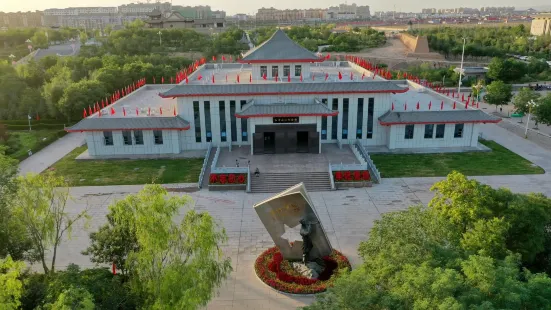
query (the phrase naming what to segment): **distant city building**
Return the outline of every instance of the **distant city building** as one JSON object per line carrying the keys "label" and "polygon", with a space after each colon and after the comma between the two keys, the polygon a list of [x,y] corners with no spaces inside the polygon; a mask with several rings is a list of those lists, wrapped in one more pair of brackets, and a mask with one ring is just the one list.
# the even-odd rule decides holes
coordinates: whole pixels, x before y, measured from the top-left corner
{"label": "distant city building", "polygon": [[243,14],[241,13],[239,14],[235,14],[233,17],[233,19],[241,21],[246,21],[250,19],[250,16],[246,15],[248,14]]}
{"label": "distant city building", "polygon": [[327,11],[328,19],[369,19],[371,15],[369,6],[357,6],[355,3],[349,4],[344,3],[334,7],[329,7]]}
{"label": "distant city building", "polygon": [[547,35],[551,34],[551,13],[543,13],[545,14],[540,14],[533,16],[533,19],[531,25],[531,34],[539,36],[540,35]]}
{"label": "distant city building", "polygon": [[103,29],[106,25],[118,26],[122,26],[123,22],[122,18],[118,13],[117,7],[73,7],[75,8],[55,9],[48,9],[44,11],[44,25],[50,27],[69,27],[89,29]]}
{"label": "distant city building", "polygon": [[148,15],[151,17],[145,21],[149,28],[190,28],[201,32],[208,33],[218,32],[223,31],[226,27],[226,20],[222,18],[187,18],[177,11],[174,11],[167,16],[156,10]]}
{"label": "distant city building", "polygon": [[322,20],[363,19],[369,19],[371,16],[369,6],[358,6],[354,3],[350,4],[341,4],[338,6],[330,7],[327,9],[289,9],[281,10],[271,7],[258,9],[256,16],[256,21],[293,21],[316,20]]}
{"label": "distant city building", "polygon": [[118,7],[118,13],[124,16],[132,16],[147,17],[149,13],[153,12],[156,9],[163,13],[167,12],[171,12],[172,6],[170,2],[166,2],[162,3],[133,3],[122,5]]}
{"label": "distant city building", "polygon": [[[182,17],[190,19],[206,19],[213,18],[213,12],[210,7],[211,6],[193,6],[195,7],[187,6],[174,6],[173,5],[172,10],[180,14]],[[225,16],[225,11],[224,13],[224,18]],[[221,11],[216,11],[219,12]]]}
{"label": "distant city building", "polygon": [[8,13],[0,12],[0,27],[12,28],[27,27],[40,27],[44,25],[43,12],[39,11],[33,12],[30,11],[26,12],[16,12]]}

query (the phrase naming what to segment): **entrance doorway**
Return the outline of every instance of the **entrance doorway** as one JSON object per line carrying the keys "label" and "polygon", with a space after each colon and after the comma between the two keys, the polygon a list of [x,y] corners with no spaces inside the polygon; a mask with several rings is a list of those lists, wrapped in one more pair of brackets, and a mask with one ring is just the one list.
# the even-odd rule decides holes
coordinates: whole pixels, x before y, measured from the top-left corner
{"label": "entrance doorway", "polygon": [[297,142],[297,153],[307,153],[309,152],[308,139],[308,135],[309,135],[308,131],[298,131],[296,132]]}
{"label": "entrance doorway", "polygon": [[270,153],[274,154],[275,152],[275,132],[264,132],[264,153]]}

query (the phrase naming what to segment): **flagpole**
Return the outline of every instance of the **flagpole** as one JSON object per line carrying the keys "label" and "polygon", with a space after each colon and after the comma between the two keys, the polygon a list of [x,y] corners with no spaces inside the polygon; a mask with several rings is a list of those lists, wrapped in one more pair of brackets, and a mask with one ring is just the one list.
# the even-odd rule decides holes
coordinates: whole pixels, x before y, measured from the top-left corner
{"label": "flagpole", "polygon": [[28,119],[29,131],[32,131],[31,122],[31,117],[29,113],[28,115]]}
{"label": "flagpole", "polygon": [[461,64],[459,76],[458,87],[458,96],[461,91],[461,82],[463,69],[464,55],[465,48],[466,38],[463,38],[463,44],[462,51]]}

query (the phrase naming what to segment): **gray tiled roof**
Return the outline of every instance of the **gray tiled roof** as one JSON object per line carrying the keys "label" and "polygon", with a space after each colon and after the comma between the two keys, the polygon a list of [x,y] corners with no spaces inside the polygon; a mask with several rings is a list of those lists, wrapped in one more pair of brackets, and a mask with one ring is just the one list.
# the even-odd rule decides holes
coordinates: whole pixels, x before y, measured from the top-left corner
{"label": "gray tiled roof", "polygon": [[240,112],[236,113],[236,117],[246,118],[250,117],[273,116],[309,116],[307,115],[318,116],[324,115],[328,116],[331,115],[333,116],[338,114],[338,111],[334,111],[330,109],[324,104],[316,102],[312,104],[280,103],[264,104],[258,104],[252,103],[247,106]]}
{"label": "gray tiled roof", "polygon": [[65,130],[71,132],[76,131],[95,131],[110,130],[153,129],[183,129],[185,130],[190,128],[189,122],[176,115],[175,117],[133,117],[117,118],[107,117],[103,118],[99,117],[89,117],[82,120],[78,123]]}
{"label": "gray tiled roof", "polygon": [[487,114],[480,110],[447,110],[445,111],[420,111],[398,112],[388,112],[379,117],[379,120],[382,125],[397,124],[407,124],[426,123],[424,124],[437,123],[496,123],[502,120],[501,118]]}
{"label": "gray tiled roof", "polygon": [[320,58],[305,48],[299,45],[289,38],[282,30],[278,29],[269,39],[260,45],[244,54],[242,60],[243,61],[280,60],[320,60]]}
{"label": "gray tiled roof", "polygon": [[406,92],[408,88],[399,86],[395,83],[391,81],[380,81],[358,82],[353,81],[349,82],[291,83],[286,82],[263,84],[251,84],[247,83],[237,84],[184,85],[179,85],[161,94],[162,97],[175,97],[233,95],[274,95],[290,93],[297,94],[354,93],[369,93],[392,92]]}

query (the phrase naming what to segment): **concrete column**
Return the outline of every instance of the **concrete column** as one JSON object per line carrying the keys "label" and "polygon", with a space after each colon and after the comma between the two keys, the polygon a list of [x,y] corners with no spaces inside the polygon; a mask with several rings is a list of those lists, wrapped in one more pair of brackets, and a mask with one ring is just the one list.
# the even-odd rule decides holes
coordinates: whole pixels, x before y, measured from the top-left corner
{"label": "concrete column", "polygon": [[342,140],[342,130],[343,112],[343,98],[339,98],[338,105],[338,111],[339,111],[337,123],[337,140]]}
{"label": "concrete column", "polygon": [[349,98],[349,102],[348,133],[348,140],[353,142],[356,138],[358,112],[358,108],[357,99],[356,97],[352,98]]}
{"label": "concrete column", "polygon": [[206,129],[205,116],[204,101],[199,101],[199,110],[201,134],[201,141],[202,145],[204,142],[206,145]]}
{"label": "concrete column", "polygon": [[229,100],[226,100],[225,103],[225,110],[226,130],[226,139],[229,146],[232,142],[232,138],[231,140],[232,135],[231,120],[230,115],[231,117]]}
{"label": "concrete column", "polygon": [[367,124],[368,106],[368,98],[364,97],[363,109],[362,122],[362,139],[366,139],[367,135]]}
{"label": "concrete column", "polygon": [[[327,119],[327,139],[328,141],[332,139],[331,135],[332,129],[332,121],[333,117],[332,116],[328,116]],[[332,109],[332,102],[333,98],[332,96],[328,96],[327,99],[328,100],[327,103],[329,109]]]}

